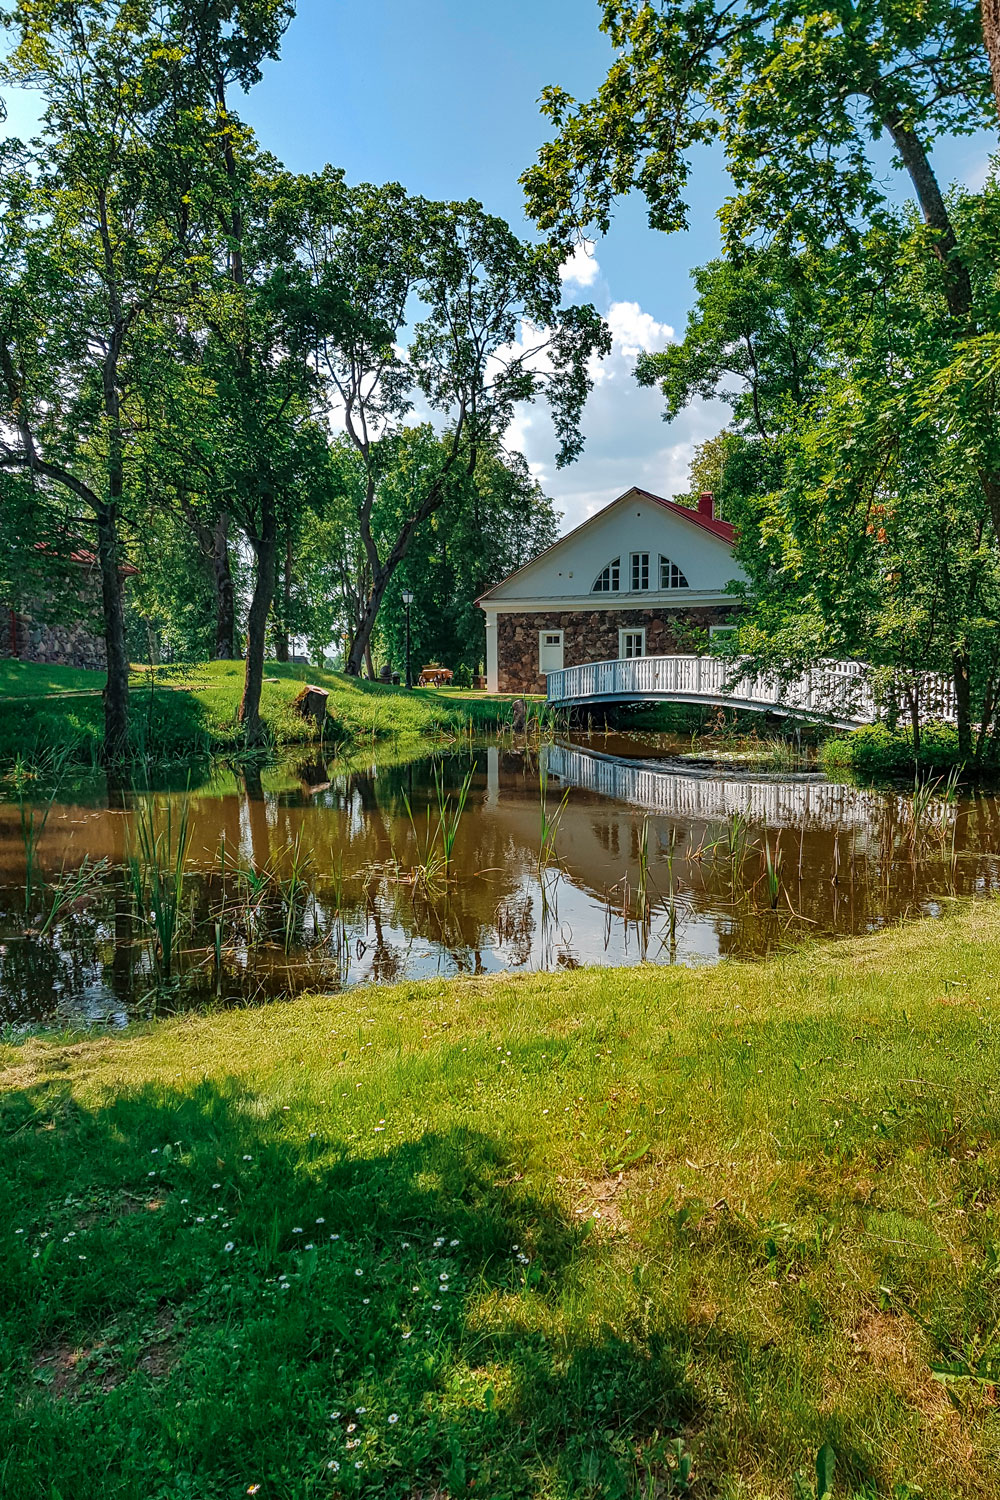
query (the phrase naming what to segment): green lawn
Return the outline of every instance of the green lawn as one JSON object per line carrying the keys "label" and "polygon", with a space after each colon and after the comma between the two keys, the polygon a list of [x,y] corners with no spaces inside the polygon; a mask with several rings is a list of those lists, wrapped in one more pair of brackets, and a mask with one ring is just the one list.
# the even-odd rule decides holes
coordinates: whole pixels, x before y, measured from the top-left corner
{"label": "green lawn", "polygon": [[1000,906],[984,902],[944,918],[759,964],[725,963],[710,971],[644,969],[402,985],[161,1024],[129,1035],[0,1047],[0,1298],[0,1491],[19,1500],[238,1500],[312,1500],[313,1496],[662,1497],[688,1493],[706,1500],[791,1500],[823,1444],[833,1445],[836,1497],[996,1497],[1000,1456]]}
{"label": "green lawn", "polygon": [[[267,663],[261,711],[275,745],[300,742],[310,738],[314,730],[292,711],[291,703],[306,680],[329,689],[327,735],[329,743],[400,737],[430,737],[460,733],[469,726],[489,730],[510,714],[509,706],[498,699],[387,687],[319,669]],[[11,762],[18,754],[37,760],[60,750],[79,762],[97,759],[101,738],[103,673],[0,660],[0,763]],[[236,718],[243,685],[243,665],[239,662],[212,662],[156,669],[151,688],[149,671],[135,671],[132,680],[132,726],[137,747],[154,756],[175,756],[201,751],[224,751],[238,747],[242,736]]]}

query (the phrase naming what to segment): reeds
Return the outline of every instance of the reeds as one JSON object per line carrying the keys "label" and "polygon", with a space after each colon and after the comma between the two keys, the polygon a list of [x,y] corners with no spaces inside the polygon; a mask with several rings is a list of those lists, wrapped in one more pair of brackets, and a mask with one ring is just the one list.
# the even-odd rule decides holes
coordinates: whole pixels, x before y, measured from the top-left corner
{"label": "reeds", "polygon": [[139,920],[150,923],[154,936],[154,955],[157,977],[164,984],[171,980],[180,934],[184,887],[184,876],[190,829],[189,824],[190,805],[187,797],[177,806],[171,799],[161,806],[152,797],[136,802],[125,859]]}
{"label": "reeds", "polygon": [[111,865],[107,857],[94,861],[85,855],[80,865],[68,875],[64,871],[58,882],[49,888],[48,910],[38,931],[38,937],[45,937],[62,917],[89,899],[111,874]]}
{"label": "reeds", "polygon": [[550,814],[548,799],[548,769],[543,757],[539,763],[539,803],[540,831],[538,861],[539,871],[543,871],[557,861],[556,840],[561,822],[570,798],[570,787],[566,788],[554,812]]}
{"label": "reeds", "polygon": [[419,829],[408,794],[403,793],[403,801],[414,837],[417,856],[413,871],[416,881],[426,889],[439,887],[449,879],[454,850],[475,772],[475,766],[470,767],[455,796],[445,791],[443,770],[435,765],[433,772],[436,816],[430,805],[426,810],[423,830]]}

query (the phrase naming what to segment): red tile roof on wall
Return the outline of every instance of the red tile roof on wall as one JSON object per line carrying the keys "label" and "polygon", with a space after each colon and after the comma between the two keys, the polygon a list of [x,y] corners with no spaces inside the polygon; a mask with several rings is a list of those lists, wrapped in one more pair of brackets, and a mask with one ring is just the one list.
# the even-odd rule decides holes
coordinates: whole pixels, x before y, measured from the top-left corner
{"label": "red tile roof on wall", "polygon": [[638,495],[657,504],[709,532],[730,545],[735,542],[736,530],[731,523],[715,518],[710,518],[694,509],[634,486],[581,523],[520,567],[514,570],[473,601],[479,605],[498,589],[552,551],[606,511],[632,495]]}
{"label": "red tile roof on wall", "polygon": [[[98,563],[97,555],[91,550],[80,547],[68,553],[61,554],[48,543],[39,541],[34,546],[34,550],[53,554],[61,560],[75,563],[83,567],[96,567]],[[138,571],[134,566],[123,562],[119,567],[119,574],[124,577],[136,576]]]}

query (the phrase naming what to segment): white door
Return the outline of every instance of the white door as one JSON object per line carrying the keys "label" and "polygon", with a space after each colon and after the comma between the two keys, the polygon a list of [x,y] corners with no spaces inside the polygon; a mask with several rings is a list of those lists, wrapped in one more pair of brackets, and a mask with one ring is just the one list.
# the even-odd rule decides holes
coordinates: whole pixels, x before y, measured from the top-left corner
{"label": "white door", "polygon": [[542,674],[562,670],[564,663],[564,640],[563,631],[541,631],[539,637],[539,669]]}

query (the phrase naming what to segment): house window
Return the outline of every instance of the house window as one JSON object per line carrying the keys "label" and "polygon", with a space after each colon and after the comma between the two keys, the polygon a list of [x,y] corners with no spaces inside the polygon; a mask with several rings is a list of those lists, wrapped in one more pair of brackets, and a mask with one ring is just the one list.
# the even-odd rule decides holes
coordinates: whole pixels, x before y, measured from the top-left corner
{"label": "house window", "polygon": [[606,566],[598,576],[593,586],[592,592],[618,592],[620,588],[620,558],[616,558]]}
{"label": "house window", "polygon": [[645,629],[631,630],[622,628],[619,632],[619,653],[620,659],[631,659],[645,657]]}
{"label": "house window", "polygon": [[660,555],[660,589],[664,590],[689,587],[686,577],[680,568],[668,558]]}
{"label": "house window", "polygon": [[631,553],[631,587],[633,591],[649,590],[649,554],[645,552]]}

